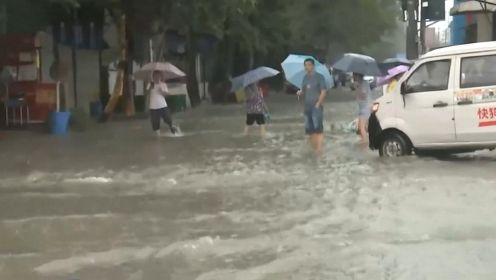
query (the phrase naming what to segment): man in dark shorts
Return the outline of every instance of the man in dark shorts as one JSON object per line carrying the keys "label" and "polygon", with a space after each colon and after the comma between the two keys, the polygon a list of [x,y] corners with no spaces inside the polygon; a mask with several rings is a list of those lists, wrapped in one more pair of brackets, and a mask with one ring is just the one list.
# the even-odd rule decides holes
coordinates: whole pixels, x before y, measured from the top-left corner
{"label": "man in dark shorts", "polygon": [[315,61],[310,58],[305,60],[304,65],[307,73],[304,78],[301,89],[298,93],[298,95],[304,95],[304,102],[305,128],[306,132],[310,137],[311,144],[314,151],[317,155],[320,155],[324,139],[323,129],[323,105],[326,96],[327,90],[324,76],[315,71]]}
{"label": "man in dark shorts", "polygon": [[262,137],[265,137],[266,131],[265,125],[266,123],[265,116],[266,106],[264,100],[263,94],[260,89],[256,83],[250,85],[245,88],[246,100],[246,105],[247,113],[245,130],[244,134],[248,135],[250,127],[256,123],[260,128],[260,133]]}

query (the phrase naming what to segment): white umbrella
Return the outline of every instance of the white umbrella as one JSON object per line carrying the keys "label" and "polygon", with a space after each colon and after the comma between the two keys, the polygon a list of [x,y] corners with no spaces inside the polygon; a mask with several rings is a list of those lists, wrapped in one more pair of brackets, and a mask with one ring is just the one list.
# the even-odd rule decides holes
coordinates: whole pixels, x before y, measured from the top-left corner
{"label": "white umbrella", "polygon": [[172,64],[167,62],[152,62],[154,63],[149,63],[145,65],[133,75],[136,80],[151,80],[154,72],[161,72],[163,80],[167,81],[173,79],[181,78],[186,76],[186,74],[178,68]]}

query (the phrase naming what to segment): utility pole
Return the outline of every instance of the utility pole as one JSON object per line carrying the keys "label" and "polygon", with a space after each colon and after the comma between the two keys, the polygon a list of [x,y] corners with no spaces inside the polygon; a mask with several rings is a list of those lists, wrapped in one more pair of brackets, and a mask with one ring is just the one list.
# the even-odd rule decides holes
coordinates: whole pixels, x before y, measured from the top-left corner
{"label": "utility pole", "polygon": [[[427,25],[425,15],[422,14],[421,17],[420,26],[420,40],[419,38],[420,44],[420,52],[422,55],[426,53],[427,52],[426,41],[426,31]],[[425,13],[423,9],[419,9],[421,10],[421,13]]]}
{"label": "utility pole", "polygon": [[446,5],[445,0],[420,0],[421,3],[419,11],[420,15],[420,39],[421,53],[423,54],[427,51],[426,40],[426,36],[427,22],[431,22],[444,21],[445,17]]}
{"label": "utility pole", "polygon": [[[425,54],[427,50],[426,43],[426,35],[427,21],[426,19],[428,15],[427,14],[427,10],[429,5],[429,1],[421,0],[420,6],[418,10],[418,12],[420,20],[420,27],[419,32],[420,36],[419,41],[420,53],[421,55]],[[440,0],[443,1],[445,0]]]}
{"label": "utility pole", "polygon": [[1,3],[3,4],[0,4],[0,35],[6,34],[7,32],[7,8],[5,3]]}
{"label": "utility pole", "polygon": [[418,0],[406,0],[406,9],[408,25],[407,26],[407,35],[406,50],[408,59],[417,59],[419,55],[418,40],[418,26],[417,22],[418,18],[418,12],[419,4]]}

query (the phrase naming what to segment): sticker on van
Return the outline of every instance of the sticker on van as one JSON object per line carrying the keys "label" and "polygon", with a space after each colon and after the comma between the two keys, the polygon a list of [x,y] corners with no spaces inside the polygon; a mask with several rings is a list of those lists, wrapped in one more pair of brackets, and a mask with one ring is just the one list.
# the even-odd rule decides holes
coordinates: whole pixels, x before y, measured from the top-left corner
{"label": "sticker on van", "polygon": [[481,103],[496,102],[496,88],[486,88],[484,89],[478,88],[474,89],[469,89],[457,91],[455,94],[455,98],[457,102],[469,101],[476,104]]}
{"label": "sticker on van", "polygon": [[477,114],[479,122],[479,127],[481,127],[496,126],[496,107],[494,108],[484,108],[484,107],[478,109]]}

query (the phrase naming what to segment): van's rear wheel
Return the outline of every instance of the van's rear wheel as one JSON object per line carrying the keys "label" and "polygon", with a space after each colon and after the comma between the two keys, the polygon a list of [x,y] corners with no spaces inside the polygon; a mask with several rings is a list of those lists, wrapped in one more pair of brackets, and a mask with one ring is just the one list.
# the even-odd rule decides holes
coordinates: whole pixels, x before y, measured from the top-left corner
{"label": "van's rear wheel", "polygon": [[379,153],[381,157],[399,157],[409,155],[411,154],[411,149],[406,139],[402,136],[396,133],[387,133],[381,141],[379,149]]}

